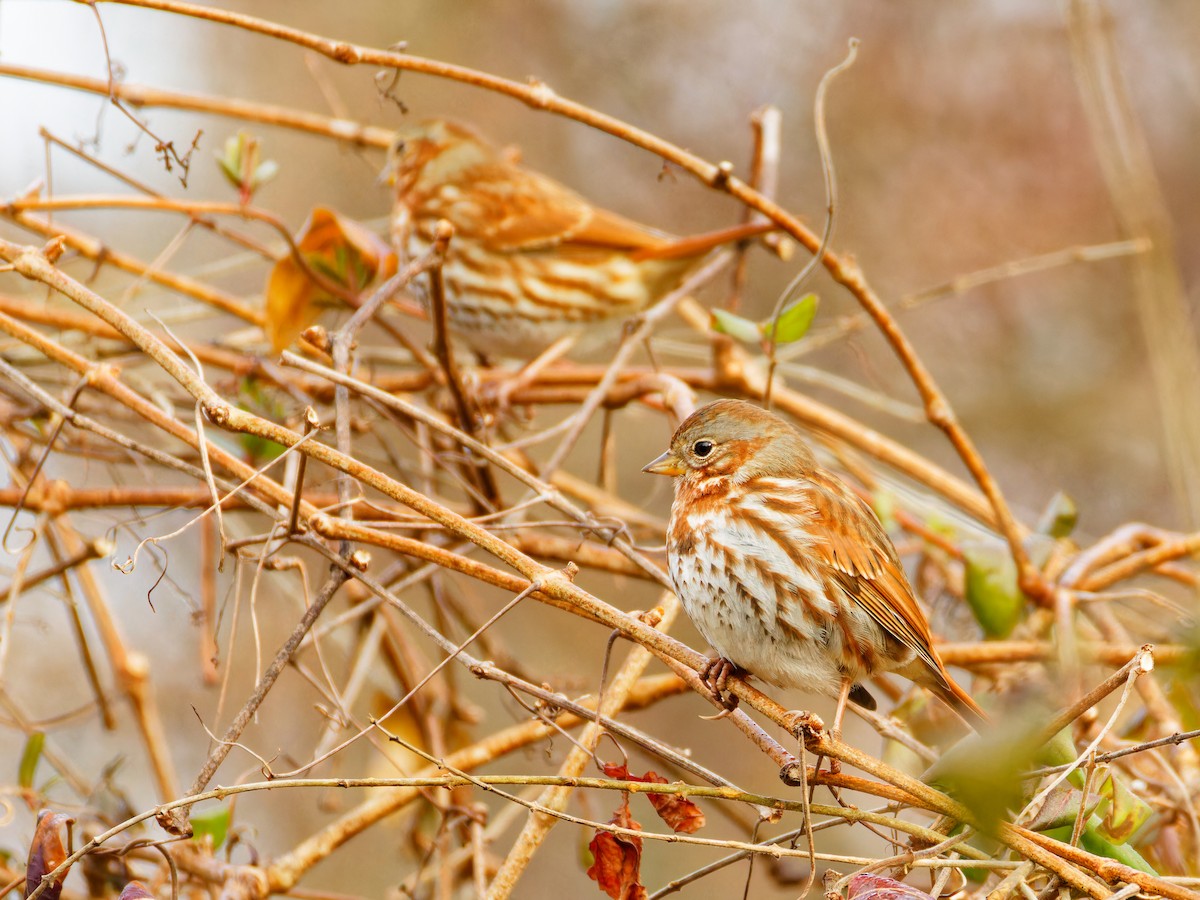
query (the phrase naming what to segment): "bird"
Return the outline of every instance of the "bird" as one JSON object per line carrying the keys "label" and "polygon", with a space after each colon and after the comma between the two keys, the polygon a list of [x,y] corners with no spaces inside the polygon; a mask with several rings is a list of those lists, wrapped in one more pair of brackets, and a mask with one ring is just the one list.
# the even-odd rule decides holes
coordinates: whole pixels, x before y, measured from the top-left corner
{"label": "bird", "polygon": [[[833,734],[838,737],[848,699],[875,708],[862,682],[879,673],[894,672],[930,690],[976,731],[988,720],[986,714],[947,671],[932,644],[932,633],[890,537],[872,508],[833,472],[820,465],[798,429],[781,417],[744,400],[721,399],[701,407],[679,425],[666,451],[643,468],[648,473],[673,477],[675,490],[667,534],[668,568],[678,596],[689,617],[717,654],[701,671],[702,681],[722,699],[730,674],[749,673],[772,685],[837,696]],[[724,701],[731,709],[736,697]]]}
{"label": "bird", "polygon": [[435,119],[400,129],[393,142],[386,171],[395,192],[392,232],[409,257],[416,258],[431,246],[438,221],[446,220],[455,228],[442,268],[449,329],[481,353],[528,359],[563,338],[616,334],[617,328],[597,331],[597,324],[620,321],[642,311],[669,292],[715,246],[760,235],[774,226],[757,222],[683,239],[651,228],[594,205],[552,178],[516,164],[512,153],[497,149],[467,126],[447,119]]}

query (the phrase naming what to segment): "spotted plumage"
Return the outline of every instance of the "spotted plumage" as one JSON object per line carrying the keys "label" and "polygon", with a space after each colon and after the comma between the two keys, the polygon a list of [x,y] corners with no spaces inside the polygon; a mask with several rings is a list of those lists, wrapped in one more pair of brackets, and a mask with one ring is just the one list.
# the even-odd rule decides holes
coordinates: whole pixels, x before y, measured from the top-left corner
{"label": "spotted plumage", "polygon": [[527,356],[562,336],[595,324],[636,314],[670,289],[710,246],[683,257],[658,258],[657,252],[678,240],[599,208],[548,177],[522,167],[461,124],[436,119],[400,132],[390,166],[398,197],[393,226],[402,233],[409,254],[416,257],[430,246],[438,219],[446,219],[456,228],[443,270],[450,326],[480,350],[506,355]]}
{"label": "spotted plumage", "polygon": [[933,648],[931,632],[894,547],[873,510],[838,477],[819,465],[797,429],[779,417],[743,401],[721,400],[701,408],[679,426],[668,450],[645,469],[677,478],[667,542],[670,573],[685,611],[721,658],[774,685],[800,688],[839,697],[839,712],[854,685],[880,672],[895,672],[930,689],[973,725],[983,720],[983,713],[947,672]]}
{"label": "spotted plumage", "polygon": [[399,131],[388,168],[396,193],[392,230],[396,238],[413,258],[429,248],[438,220],[447,219],[455,228],[443,269],[450,328],[483,352],[526,358],[566,335],[615,336],[618,322],[641,311],[667,293],[713,246],[763,233],[763,224],[739,227],[683,239],[660,232],[595,206],[549,177],[517,165],[511,153],[494,148],[464,125],[437,119]]}

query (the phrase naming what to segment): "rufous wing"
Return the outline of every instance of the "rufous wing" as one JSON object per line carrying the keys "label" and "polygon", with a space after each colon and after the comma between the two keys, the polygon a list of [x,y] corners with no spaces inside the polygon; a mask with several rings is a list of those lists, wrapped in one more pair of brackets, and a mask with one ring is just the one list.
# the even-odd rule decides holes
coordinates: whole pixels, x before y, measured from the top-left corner
{"label": "rufous wing", "polygon": [[478,218],[479,227],[472,231],[483,245],[497,252],[532,251],[567,244],[593,246],[629,251],[658,247],[670,239],[613,213],[593,207],[583,198],[549,178],[517,166],[498,163],[474,168],[460,188],[464,213]]}
{"label": "rufous wing", "polygon": [[812,530],[824,537],[812,548],[840,575],[839,580],[847,595],[862,606],[887,632],[915,652],[915,658],[906,666],[894,671],[930,689],[975,728],[987,720],[987,716],[949,674],[933,649],[931,631],[924,613],[917,601],[892,542],[871,507],[838,480],[818,470],[809,475],[821,488],[813,493],[820,527]]}

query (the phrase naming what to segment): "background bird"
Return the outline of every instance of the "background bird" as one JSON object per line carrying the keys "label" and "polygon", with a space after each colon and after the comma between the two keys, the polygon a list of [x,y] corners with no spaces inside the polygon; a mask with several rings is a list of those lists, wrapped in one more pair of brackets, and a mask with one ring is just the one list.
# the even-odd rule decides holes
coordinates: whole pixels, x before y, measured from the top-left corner
{"label": "background bird", "polygon": [[755,223],[688,238],[676,238],[597,207],[553,179],[515,164],[512,153],[498,150],[462,124],[436,119],[398,132],[388,167],[397,194],[393,228],[411,258],[429,248],[438,219],[448,220],[456,229],[443,267],[449,328],[482,353],[529,358],[564,336],[597,333],[592,326],[637,314],[667,293],[715,246],[759,235],[773,226]]}
{"label": "background bird", "polygon": [[933,647],[930,629],[890,539],[872,508],[834,474],[820,466],[795,427],[773,414],[741,400],[720,400],[696,410],[676,431],[667,450],[643,471],[676,477],[667,545],[670,572],[682,604],[699,631],[719,654],[701,675],[719,695],[733,666],[780,687],[797,687],[838,697],[834,731],[838,734],[846,700],[864,697],[854,687],[879,672],[895,672],[931,690],[976,729],[987,717],[946,670]]}

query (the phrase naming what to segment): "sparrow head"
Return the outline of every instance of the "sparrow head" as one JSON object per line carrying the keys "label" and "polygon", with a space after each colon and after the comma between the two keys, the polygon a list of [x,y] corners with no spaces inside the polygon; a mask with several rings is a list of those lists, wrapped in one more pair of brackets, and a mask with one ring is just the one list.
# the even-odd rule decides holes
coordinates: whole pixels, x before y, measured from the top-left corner
{"label": "sparrow head", "polygon": [[411,125],[398,130],[389,150],[383,178],[402,192],[416,188],[426,190],[437,185],[456,180],[463,173],[477,166],[494,161],[498,154],[485,140],[465,125],[450,120],[434,119]]}
{"label": "sparrow head", "polygon": [[796,428],[776,415],[744,401],[727,399],[714,402],[698,409],[681,424],[672,438],[669,449],[645,467],[644,472],[693,479],[731,477],[740,482],[757,477],[797,477],[812,471],[816,466],[815,459]]}

